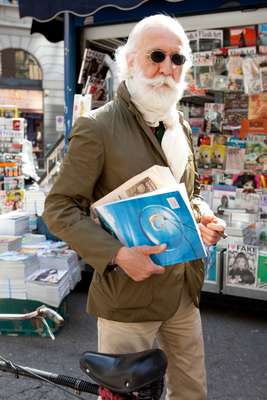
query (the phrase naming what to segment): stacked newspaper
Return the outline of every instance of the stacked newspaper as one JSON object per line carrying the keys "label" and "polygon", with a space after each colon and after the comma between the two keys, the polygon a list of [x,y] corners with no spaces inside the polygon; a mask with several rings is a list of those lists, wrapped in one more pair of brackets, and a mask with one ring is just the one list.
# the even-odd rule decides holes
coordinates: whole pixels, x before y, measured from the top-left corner
{"label": "stacked newspaper", "polygon": [[68,295],[70,291],[69,279],[67,270],[58,270],[54,268],[49,268],[41,271],[32,275],[27,279],[26,284],[27,295],[28,299],[34,300],[48,304],[54,307],[58,307],[62,301],[64,297]]}
{"label": "stacked newspaper", "polygon": [[21,247],[22,237],[20,236],[10,236],[0,235],[0,253],[6,252],[9,251],[15,251],[20,249]]}
{"label": "stacked newspaper", "polygon": [[135,176],[108,194],[92,204],[91,209],[91,214],[93,219],[98,220],[95,210],[96,207],[107,203],[119,200],[133,197],[139,195],[152,192],[170,185],[171,186],[176,184],[176,180],[168,167],[158,166],[160,165],[155,165],[143,172]]}
{"label": "stacked newspaper", "polygon": [[0,293],[0,298],[6,298],[7,294],[9,298],[23,299],[27,299],[26,289],[25,282],[28,277],[34,273],[39,271],[39,264],[38,259],[36,255],[27,254],[23,254],[13,251],[15,252],[7,252],[0,254],[0,287],[4,289]]}
{"label": "stacked newspaper", "polygon": [[14,236],[22,235],[29,231],[29,215],[26,213],[18,211],[10,211],[12,212],[5,213],[0,215],[0,235],[16,235]]}

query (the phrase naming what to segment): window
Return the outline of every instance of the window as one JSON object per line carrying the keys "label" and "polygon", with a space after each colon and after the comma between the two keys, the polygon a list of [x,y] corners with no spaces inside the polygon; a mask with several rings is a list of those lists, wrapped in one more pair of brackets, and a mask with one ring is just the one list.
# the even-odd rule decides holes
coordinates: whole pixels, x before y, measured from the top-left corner
{"label": "window", "polygon": [[3,50],[2,49],[0,61],[1,65],[0,70],[0,78],[13,78],[31,80],[42,80],[42,73],[41,69],[36,60],[31,54],[21,49],[14,49],[11,48]]}

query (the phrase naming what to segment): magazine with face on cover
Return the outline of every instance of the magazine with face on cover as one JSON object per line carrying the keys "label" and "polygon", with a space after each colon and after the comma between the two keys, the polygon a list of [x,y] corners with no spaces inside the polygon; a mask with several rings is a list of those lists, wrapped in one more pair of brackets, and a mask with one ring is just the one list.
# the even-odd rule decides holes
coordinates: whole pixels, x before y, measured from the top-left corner
{"label": "magazine with face on cover", "polygon": [[256,288],[256,282],[258,266],[258,249],[256,246],[232,244],[228,244],[227,259],[226,282],[228,286],[235,286],[251,288]]}
{"label": "magazine with face on cover", "polygon": [[159,265],[166,266],[198,259],[206,257],[206,249],[201,237],[199,229],[192,211],[184,184],[178,184],[148,193],[98,206],[95,209],[102,227],[112,234],[126,246],[130,247],[144,245],[154,246],[152,245],[166,244],[167,248],[163,253],[151,255],[152,260]]}

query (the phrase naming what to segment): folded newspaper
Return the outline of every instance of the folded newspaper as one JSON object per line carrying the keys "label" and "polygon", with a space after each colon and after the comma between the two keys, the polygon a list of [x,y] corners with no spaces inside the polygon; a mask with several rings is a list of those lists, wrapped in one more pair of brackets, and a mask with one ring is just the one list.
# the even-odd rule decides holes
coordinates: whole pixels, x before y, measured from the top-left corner
{"label": "folded newspaper", "polygon": [[159,265],[166,266],[189,261],[206,257],[206,250],[193,214],[184,184],[177,184],[169,168],[158,166],[154,166],[131,179],[92,205],[91,209],[94,219],[99,221],[102,227],[118,239],[126,246],[155,245],[164,243],[168,246],[165,251],[159,254],[151,255],[152,260]]}

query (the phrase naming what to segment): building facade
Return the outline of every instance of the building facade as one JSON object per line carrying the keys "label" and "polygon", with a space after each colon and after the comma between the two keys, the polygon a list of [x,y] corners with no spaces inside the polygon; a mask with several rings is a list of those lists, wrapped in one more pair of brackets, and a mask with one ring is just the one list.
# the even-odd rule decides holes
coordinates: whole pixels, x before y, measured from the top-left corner
{"label": "building facade", "polygon": [[64,42],[51,43],[40,34],[30,34],[31,24],[31,18],[20,18],[17,1],[0,0],[0,113],[5,113],[8,106],[15,106],[18,111],[18,115],[25,118],[27,122],[27,138],[32,141],[38,158],[43,159],[45,154],[53,145],[63,133],[62,117],[64,113]]}

